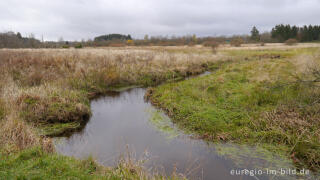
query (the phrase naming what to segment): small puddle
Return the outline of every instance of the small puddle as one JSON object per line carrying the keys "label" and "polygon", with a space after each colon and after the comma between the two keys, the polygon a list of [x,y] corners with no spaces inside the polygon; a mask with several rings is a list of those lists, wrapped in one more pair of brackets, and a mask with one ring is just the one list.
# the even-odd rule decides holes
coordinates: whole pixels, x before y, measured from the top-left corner
{"label": "small puddle", "polygon": [[[142,88],[135,88],[124,92],[116,93],[91,101],[92,115],[90,120],[82,131],[75,133],[69,137],[55,138],[56,151],[64,155],[82,158],[92,157],[104,166],[115,166],[119,157],[129,152],[133,153],[136,159],[148,159],[144,165],[148,170],[160,172],[170,175],[176,168],[176,172],[185,174],[189,179],[202,179],[206,180],[213,179],[270,179],[270,176],[265,175],[257,176],[234,176],[230,175],[231,170],[243,169],[268,168],[290,168],[294,169],[290,162],[264,150],[249,146],[229,144],[211,144],[198,139],[194,139],[175,128],[168,117],[163,113],[152,106],[149,102],[145,102],[143,98],[146,90]],[[274,178],[275,179],[290,179],[288,175]]]}

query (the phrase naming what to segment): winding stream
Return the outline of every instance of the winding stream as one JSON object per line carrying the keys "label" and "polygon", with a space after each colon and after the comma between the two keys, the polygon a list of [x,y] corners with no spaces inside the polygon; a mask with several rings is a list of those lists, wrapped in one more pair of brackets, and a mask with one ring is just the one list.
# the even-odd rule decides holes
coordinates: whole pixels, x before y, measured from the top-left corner
{"label": "winding stream", "polygon": [[[144,165],[147,169],[170,175],[175,168],[178,173],[182,173],[191,179],[202,179],[206,180],[213,179],[270,179],[269,175],[241,176],[230,175],[230,170],[245,168],[249,169],[262,168],[294,168],[289,160],[286,160],[265,150],[254,147],[236,145],[232,144],[211,144],[198,139],[194,139],[175,128],[168,117],[163,113],[152,106],[149,102],[145,102],[143,97],[145,93],[145,89],[141,88],[137,88],[118,93],[114,93],[91,102],[92,116],[85,128],[80,132],[75,133],[69,137],[57,138],[55,140],[56,151],[64,155],[80,158],[86,158],[91,156],[103,165],[110,166],[114,166],[121,155],[126,155],[129,151],[133,157],[137,159],[148,159]],[[284,179],[289,178],[289,176],[271,176],[275,179]]]}

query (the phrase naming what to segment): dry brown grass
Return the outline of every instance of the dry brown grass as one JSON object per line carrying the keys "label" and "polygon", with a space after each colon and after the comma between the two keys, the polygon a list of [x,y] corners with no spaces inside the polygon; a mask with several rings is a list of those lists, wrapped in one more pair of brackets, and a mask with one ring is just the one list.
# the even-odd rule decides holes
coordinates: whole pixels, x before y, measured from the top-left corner
{"label": "dry brown grass", "polygon": [[233,47],[229,45],[221,45],[219,49],[222,50],[270,50],[274,49],[277,50],[285,50],[289,49],[306,48],[316,48],[320,47],[320,43],[300,43],[294,46],[288,46],[283,43],[265,43],[263,47],[259,44],[242,44],[241,47]]}
{"label": "dry brown grass", "polygon": [[279,107],[275,110],[264,114],[264,119],[268,122],[266,127],[269,131],[278,133],[278,135],[283,134],[291,134],[295,136],[286,136],[286,138],[279,138],[277,142],[282,143],[291,144],[291,157],[296,164],[301,165],[307,164],[309,168],[317,171],[320,165],[319,162],[320,156],[319,152],[320,130],[316,128],[320,126],[320,115],[319,117],[320,111],[319,112],[320,105],[317,101],[312,105],[306,106],[302,108],[297,108],[297,106],[292,104],[288,106],[289,105],[284,105]]}
{"label": "dry brown grass", "polygon": [[54,148],[52,144],[51,139],[47,138],[42,138],[38,136],[34,128],[29,124],[28,124],[13,114],[8,115],[10,116],[6,116],[6,118],[2,121],[0,123],[1,128],[0,129],[0,136],[1,140],[0,145],[3,149],[9,153],[13,151],[18,151],[36,146],[40,146],[47,152],[53,152]]}
{"label": "dry brown grass", "polygon": [[1,94],[0,98],[1,102],[0,106],[6,109],[1,125],[0,132],[1,146],[13,145],[21,149],[36,145],[41,145],[45,144],[35,130],[40,124],[49,123],[62,123],[76,121],[82,121],[83,117],[89,115],[90,111],[88,105],[89,98],[99,94],[105,93],[106,91],[119,86],[138,85],[149,86],[158,84],[169,79],[174,79],[203,72],[208,65],[221,58],[220,56],[206,53],[187,53],[180,51],[171,52],[165,49],[149,48],[118,47],[120,48],[82,49],[39,49],[35,50],[31,49],[12,50],[4,49],[0,50],[0,55],[1,59],[0,64],[0,90]]}

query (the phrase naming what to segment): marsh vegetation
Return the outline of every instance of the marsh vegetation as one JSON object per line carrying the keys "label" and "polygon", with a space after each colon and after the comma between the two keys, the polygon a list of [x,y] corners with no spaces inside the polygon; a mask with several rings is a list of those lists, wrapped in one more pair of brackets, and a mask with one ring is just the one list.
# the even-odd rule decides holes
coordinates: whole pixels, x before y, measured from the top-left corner
{"label": "marsh vegetation", "polygon": [[[198,74],[206,70],[209,65],[218,60],[220,56],[209,53],[197,53],[171,52],[163,49],[121,48],[105,48],[101,49],[71,49],[61,50],[57,49],[47,50],[40,49],[8,50],[0,50],[1,62],[0,67],[0,86],[1,96],[0,100],[1,106],[0,110],[1,124],[0,134],[1,140],[0,145],[4,153],[20,152],[33,147],[40,147],[46,152],[53,152],[50,136],[63,135],[82,128],[91,114],[89,103],[90,99],[104,94],[109,91],[113,91],[133,86],[153,86],[168,81],[180,80],[187,76]],[[11,167],[6,165],[4,169]]]}
{"label": "marsh vegetation", "polygon": [[[91,115],[90,100],[111,91],[116,91],[138,86],[151,87],[146,94],[153,104],[165,110],[175,123],[186,132],[192,132],[196,137],[212,142],[230,142],[242,144],[258,144],[269,150],[290,157],[298,168],[306,167],[318,172],[320,160],[319,104],[318,69],[320,53],[318,44],[300,44],[295,46],[273,45],[244,45],[240,47],[218,46],[213,48],[200,46],[188,47],[137,47],[62,49],[0,49],[0,78],[0,150],[0,175],[4,177],[46,177],[50,178],[73,177],[84,178],[88,177],[100,179],[102,176],[113,179],[133,179],[166,178],[159,175],[152,177],[138,165],[130,161],[121,161],[117,169],[102,168],[91,160],[80,161],[55,154],[50,136],[65,135],[83,128]],[[186,77],[199,74],[208,70],[213,73],[207,76],[182,80]],[[171,178],[179,178],[174,173]],[[64,164],[63,168],[57,164]]]}
{"label": "marsh vegetation", "polygon": [[317,171],[319,167],[320,152],[319,119],[319,88],[318,83],[319,61],[319,48],[304,48],[303,49],[277,50],[226,50],[222,53],[233,56],[232,60],[218,63],[210,67],[214,72],[208,76],[176,83],[170,83],[149,89],[149,97],[153,104],[164,109],[180,127],[192,132],[197,132],[199,137],[211,141],[217,141],[258,144],[276,152],[286,153],[298,167],[307,167]]}

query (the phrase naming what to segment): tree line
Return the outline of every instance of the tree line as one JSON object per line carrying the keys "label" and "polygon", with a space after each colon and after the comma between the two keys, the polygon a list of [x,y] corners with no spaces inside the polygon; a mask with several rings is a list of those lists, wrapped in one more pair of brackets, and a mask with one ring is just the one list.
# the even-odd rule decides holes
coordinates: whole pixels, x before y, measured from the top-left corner
{"label": "tree line", "polygon": [[279,24],[281,25],[277,25],[271,30],[272,38],[273,38],[277,39],[279,42],[283,42],[289,39],[295,39],[301,42],[305,42],[318,41],[320,40],[320,26],[318,25],[312,25],[306,26],[306,25],[302,27],[287,25]]}
{"label": "tree line", "polygon": [[102,46],[125,46],[129,45],[142,46],[174,46],[189,45],[189,46],[201,44],[202,45],[230,44],[232,45],[235,41],[236,44],[247,43],[257,43],[255,42],[268,43],[283,42],[293,39],[302,42],[307,42],[320,41],[320,25],[306,25],[301,27],[289,25],[279,24],[274,27],[268,32],[260,33],[257,27],[253,27],[250,35],[242,35],[211,37],[197,37],[196,35],[176,36],[151,36],[145,35],[143,39],[133,39],[130,35],[114,34],[110,34],[98,36],[91,40],[82,40],[81,42],[75,41],[64,41],[62,37],[57,41],[46,41],[46,42],[38,40],[32,34],[27,37],[22,37],[21,33],[8,32],[0,33],[0,48],[68,48],[70,47],[81,48],[85,46],[93,47]]}
{"label": "tree line", "polygon": [[132,40],[131,35],[114,34],[107,34],[109,35],[105,35],[99,36],[94,38],[94,41],[106,41],[119,40],[123,40],[121,41],[128,40]]}
{"label": "tree line", "polygon": [[37,48],[42,47],[42,43],[38,40],[35,38],[33,34],[30,34],[29,37],[22,37],[21,33],[7,32],[3,33],[0,33],[0,48]]}
{"label": "tree line", "polygon": [[[272,28],[271,33],[271,38],[275,41],[280,42],[284,42],[290,39],[294,39],[301,42],[305,42],[320,41],[320,26],[318,25],[312,25],[300,27],[294,25],[292,26],[288,24],[287,25],[281,24],[279,24]],[[256,42],[259,41],[264,42],[263,38],[262,40],[258,29],[254,26],[251,31],[251,40]]]}

